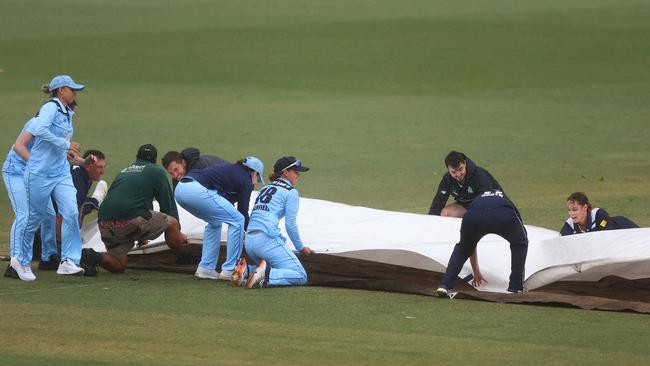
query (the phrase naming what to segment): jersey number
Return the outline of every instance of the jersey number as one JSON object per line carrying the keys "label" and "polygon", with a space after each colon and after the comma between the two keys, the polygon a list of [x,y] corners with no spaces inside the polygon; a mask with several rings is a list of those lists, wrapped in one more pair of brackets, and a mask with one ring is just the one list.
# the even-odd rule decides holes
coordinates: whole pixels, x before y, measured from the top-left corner
{"label": "jersey number", "polygon": [[261,203],[268,204],[271,200],[273,195],[277,192],[277,188],[275,187],[267,187],[263,189],[262,189],[259,194],[255,202],[255,204]]}

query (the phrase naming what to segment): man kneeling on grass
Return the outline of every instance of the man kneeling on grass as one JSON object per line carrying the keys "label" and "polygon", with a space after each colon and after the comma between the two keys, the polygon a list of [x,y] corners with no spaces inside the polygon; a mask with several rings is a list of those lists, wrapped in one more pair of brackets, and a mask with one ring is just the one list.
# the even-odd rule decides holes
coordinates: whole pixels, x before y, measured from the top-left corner
{"label": "man kneeling on grass", "polygon": [[[175,254],[179,254],[187,238],[180,230],[177,207],[165,172],[161,167],[156,165],[157,150],[152,144],[140,146],[134,163],[120,172],[111,185],[98,213],[98,224],[100,233],[107,250],[107,253],[99,253],[91,249],[83,249],[81,264],[86,271],[96,275],[96,266],[99,265],[111,272],[122,273],[128,264],[127,253],[138,242],[154,239],[164,233],[166,242]],[[153,211],[152,199],[157,199],[160,206],[160,212]]]}

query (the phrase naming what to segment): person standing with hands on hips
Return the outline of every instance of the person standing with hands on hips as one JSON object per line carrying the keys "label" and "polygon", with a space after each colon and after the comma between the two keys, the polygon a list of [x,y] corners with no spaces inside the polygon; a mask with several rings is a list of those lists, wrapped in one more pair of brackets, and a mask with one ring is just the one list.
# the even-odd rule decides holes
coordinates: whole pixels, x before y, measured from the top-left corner
{"label": "person standing with hands on hips", "polygon": [[[43,87],[43,91],[51,95],[51,99],[42,106],[36,116],[33,124],[25,130],[35,138],[29,156],[21,156],[27,163],[24,175],[28,212],[26,224],[23,230],[21,247],[16,256],[12,258],[10,263],[22,280],[32,281],[36,278],[30,269],[34,236],[44,217],[48,208],[48,201],[53,198],[62,217],[62,239],[61,260],[56,274],[65,275],[83,274],[83,269],[78,266],[80,260],[82,245],[78,219],[78,211],[76,201],[76,190],[72,181],[68,159],[79,160],[80,143],[70,141],[73,134],[72,112],[70,105],[75,102],[77,92],[84,89],[84,85],[78,84],[68,75],[60,75],[53,78],[49,84]],[[93,161],[92,155],[88,160]]]}
{"label": "person standing with hands on hips", "polygon": [[[274,165],[274,173],[269,177],[270,183],[260,191],[253,208],[246,238],[246,251],[250,258],[256,262],[257,266],[248,280],[247,287],[251,288],[255,286],[286,286],[305,285],[307,281],[306,271],[297,257],[286,242],[286,238],[280,234],[279,222],[284,216],[286,231],[296,250],[306,255],[311,254],[311,249],[303,244],[299,234],[297,223],[297,217],[299,206],[299,194],[295,187],[301,172],[307,172],[309,168],[302,165],[301,161],[292,156],[279,158]],[[241,286],[246,279],[248,269],[245,258],[241,258],[232,279],[233,286]]]}

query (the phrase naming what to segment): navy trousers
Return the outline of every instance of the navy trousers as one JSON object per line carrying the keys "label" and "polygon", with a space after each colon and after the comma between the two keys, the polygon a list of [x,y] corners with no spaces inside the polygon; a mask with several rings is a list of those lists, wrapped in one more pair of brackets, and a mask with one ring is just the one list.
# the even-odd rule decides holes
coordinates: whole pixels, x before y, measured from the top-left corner
{"label": "navy trousers", "polygon": [[510,243],[511,257],[511,271],[508,291],[513,292],[523,290],[524,272],[528,246],[527,234],[522,222],[513,209],[506,207],[500,207],[491,209],[469,209],[463,217],[460,233],[460,242],[455,246],[442,281],[439,286],[448,289],[453,288],[453,282],[460,272],[464,264],[475,251],[479,241],[487,234],[495,234],[501,236]]}

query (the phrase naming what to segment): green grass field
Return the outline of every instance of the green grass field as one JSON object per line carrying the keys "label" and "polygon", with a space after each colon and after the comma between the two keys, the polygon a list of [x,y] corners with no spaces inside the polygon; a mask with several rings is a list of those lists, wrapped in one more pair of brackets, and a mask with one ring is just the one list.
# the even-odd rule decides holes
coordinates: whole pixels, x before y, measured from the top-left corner
{"label": "green grass field", "polygon": [[[384,0],[184,1],[131,0],[87,1],[0,0],[0,145],[8,149],[27,120],[46,98],[38,89],[55,74],[68,73],[88,87],[80,96],[74,138],[86,148],[99,148],[108,155],[107,181],[132,160],[139,145],[152,142],[163,152],[188,146],[232,160],[255,154],[270,167],[279,156],[293,153],[313,169],[302,178],[299,187],[302,196],[405,212],[426,212],[444,169],[442,161],[449,149],[461,150],[494,174],[521,210],[526,223],[559,230],[566,217],[563,200],[573,191],[585,190],[596,205],[649,227],[650,133],[650,42],[650,3],[641,0],[491,1]],[[275,289],[268,291],[238,291],[221,284],[198,282],[189,276],[131,271],[121,277],[103,273],[96,279],[69,279],[38,273],[39,281],[27,284],[0,278],[0,365],[156,364],[315,364],[613,364],[647,364],[650,359],[650,321],[647,316],[462,301],[444,302],[425,297],[322,288]],[[0,254],[8,253],[8,231],[14,217],[3,185],[0,189]]]}

